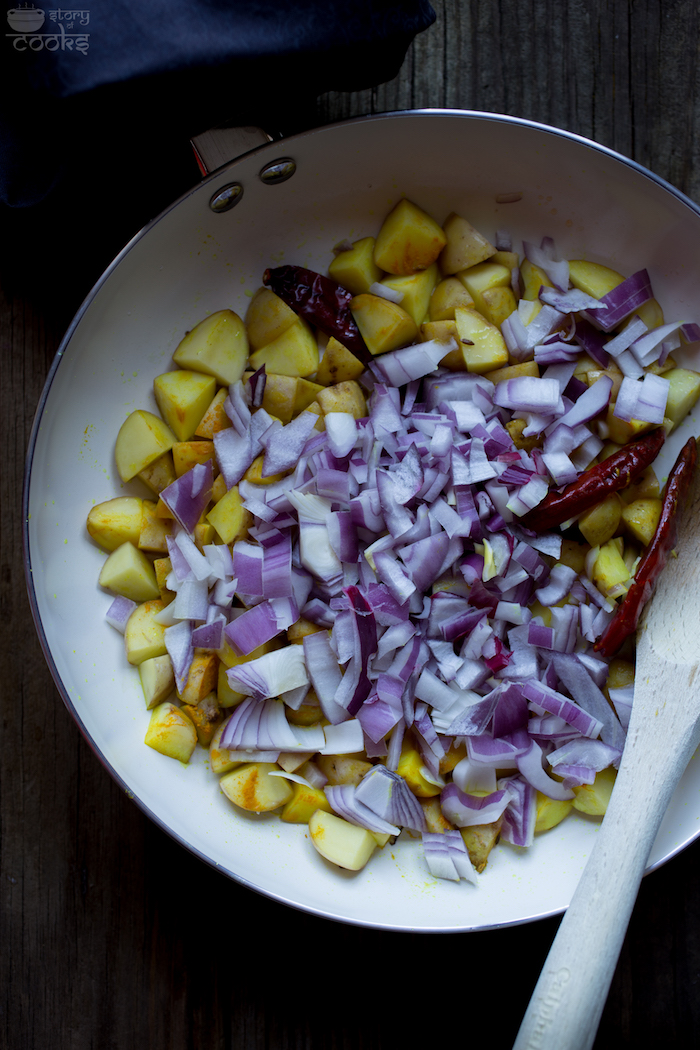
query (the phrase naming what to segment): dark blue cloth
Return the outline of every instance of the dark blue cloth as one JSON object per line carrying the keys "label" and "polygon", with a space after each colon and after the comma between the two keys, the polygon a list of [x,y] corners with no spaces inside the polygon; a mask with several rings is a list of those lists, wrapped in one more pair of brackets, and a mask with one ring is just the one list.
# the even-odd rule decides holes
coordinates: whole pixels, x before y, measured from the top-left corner
{"label": "dark blue cloth", "polygon": [[0,200],[14,206],[27,206],[43,199],[63,175],[75,150],[89,148],[90,137],[103,135],[105,121],[123,127],[130,123],[136,141],[167,134],[191,135],[231,118],[247,123],[275,120],[288,132],[311,99],[329,90],[357,90],[390,80],[397,74],[411,40],[436,19],[428,0],[248,0],[244,3],[231,0],[90,0],[82,8],[18,8],[8,11],[1,63],[5,80],[0,109]]}

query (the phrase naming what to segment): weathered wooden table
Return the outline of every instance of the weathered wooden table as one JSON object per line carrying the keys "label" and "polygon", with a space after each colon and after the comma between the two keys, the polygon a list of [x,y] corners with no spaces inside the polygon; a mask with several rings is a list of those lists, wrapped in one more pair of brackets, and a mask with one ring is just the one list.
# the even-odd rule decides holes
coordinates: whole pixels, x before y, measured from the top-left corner
{"label": "weathered wooden table", "polygon": [[[108,97],[97,117],[114,120],[101,148],[111,172],[87,158],[59,197],[29,210],[2,211],[2,429],[5,451],[0,457],[0,566],[2,739],[0,749],[1,1047],[184,1050],[191,1047],[290,1050],[460,1044],[474,1038],[499,1048],[509,1048],[559,920],[460,937],[390,934],[336,925],[285,908],[239,888],[188,854],[142,816],[98,763],[60,701],[41,655],[28,608],[22,566],[20,502],[27,437],[47,370],[69,320],[102,270],[139,227],[198,179],[186,142],[165,132],[134,139],[133,122]],[[690,0],[433,0],[437,22],[415,40],[396,80],[363,91],[327,94],[286,113],[286,131],[370,112],[410,108],[449,107],[507,113],[570,129],[632,157],[700,201],[700,9]],[[694,1046],[700,1034],[700,847],[700,842],[644,881],[595,1046]]]}

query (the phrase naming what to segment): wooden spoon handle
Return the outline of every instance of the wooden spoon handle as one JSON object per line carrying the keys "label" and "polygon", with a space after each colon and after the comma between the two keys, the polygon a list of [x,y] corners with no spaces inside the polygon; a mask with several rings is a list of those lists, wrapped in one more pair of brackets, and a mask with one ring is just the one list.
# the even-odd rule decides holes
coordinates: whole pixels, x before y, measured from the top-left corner
{"label": "wooden spoon handle", "polygon": [[514,1044],[514,1050],[588,1050],[592,1047],[650,851],[672,793],[683,769],[671,768],[661,780],[652,776],[644,784],[637,768],[620,771],[605,818],[598,832],[595,845],[551,948]]}

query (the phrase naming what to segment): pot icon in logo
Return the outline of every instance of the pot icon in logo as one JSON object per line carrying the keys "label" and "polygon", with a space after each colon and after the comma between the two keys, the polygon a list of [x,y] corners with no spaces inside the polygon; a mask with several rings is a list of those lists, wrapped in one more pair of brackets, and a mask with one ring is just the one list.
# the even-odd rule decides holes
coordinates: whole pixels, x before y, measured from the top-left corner
{"label": "pot icon in logo", "polygon": [[43,26],[45,19],[45,13],[43,10],[34,8],[34,6],[24,5],[18,8],[9,9],[7,13],[7,20],[11,28],[17,32],[22,33],[35,33]]}

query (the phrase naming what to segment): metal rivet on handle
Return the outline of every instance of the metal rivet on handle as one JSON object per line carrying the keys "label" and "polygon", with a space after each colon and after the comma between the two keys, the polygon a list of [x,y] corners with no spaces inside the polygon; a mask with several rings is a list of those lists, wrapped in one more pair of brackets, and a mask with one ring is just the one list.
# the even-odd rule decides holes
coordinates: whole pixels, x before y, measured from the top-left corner
{"label": "metal rivet on handle", "polygon": [[218,214],[228,211],[237,204],[241,200],[243,193],[243,186],[239,183],[230,183],[219,189],[211,198],[209,202],[209,206],[211,210]]}
{"label": "metal rivet on handle", "polygon": [[269,185],[275,185],[283,182],[290,178],[296,171],[296,162],[291,158],[287,157],[283,157],[269,163],[263,167],[259,173],[259,177],[264,184]]}

